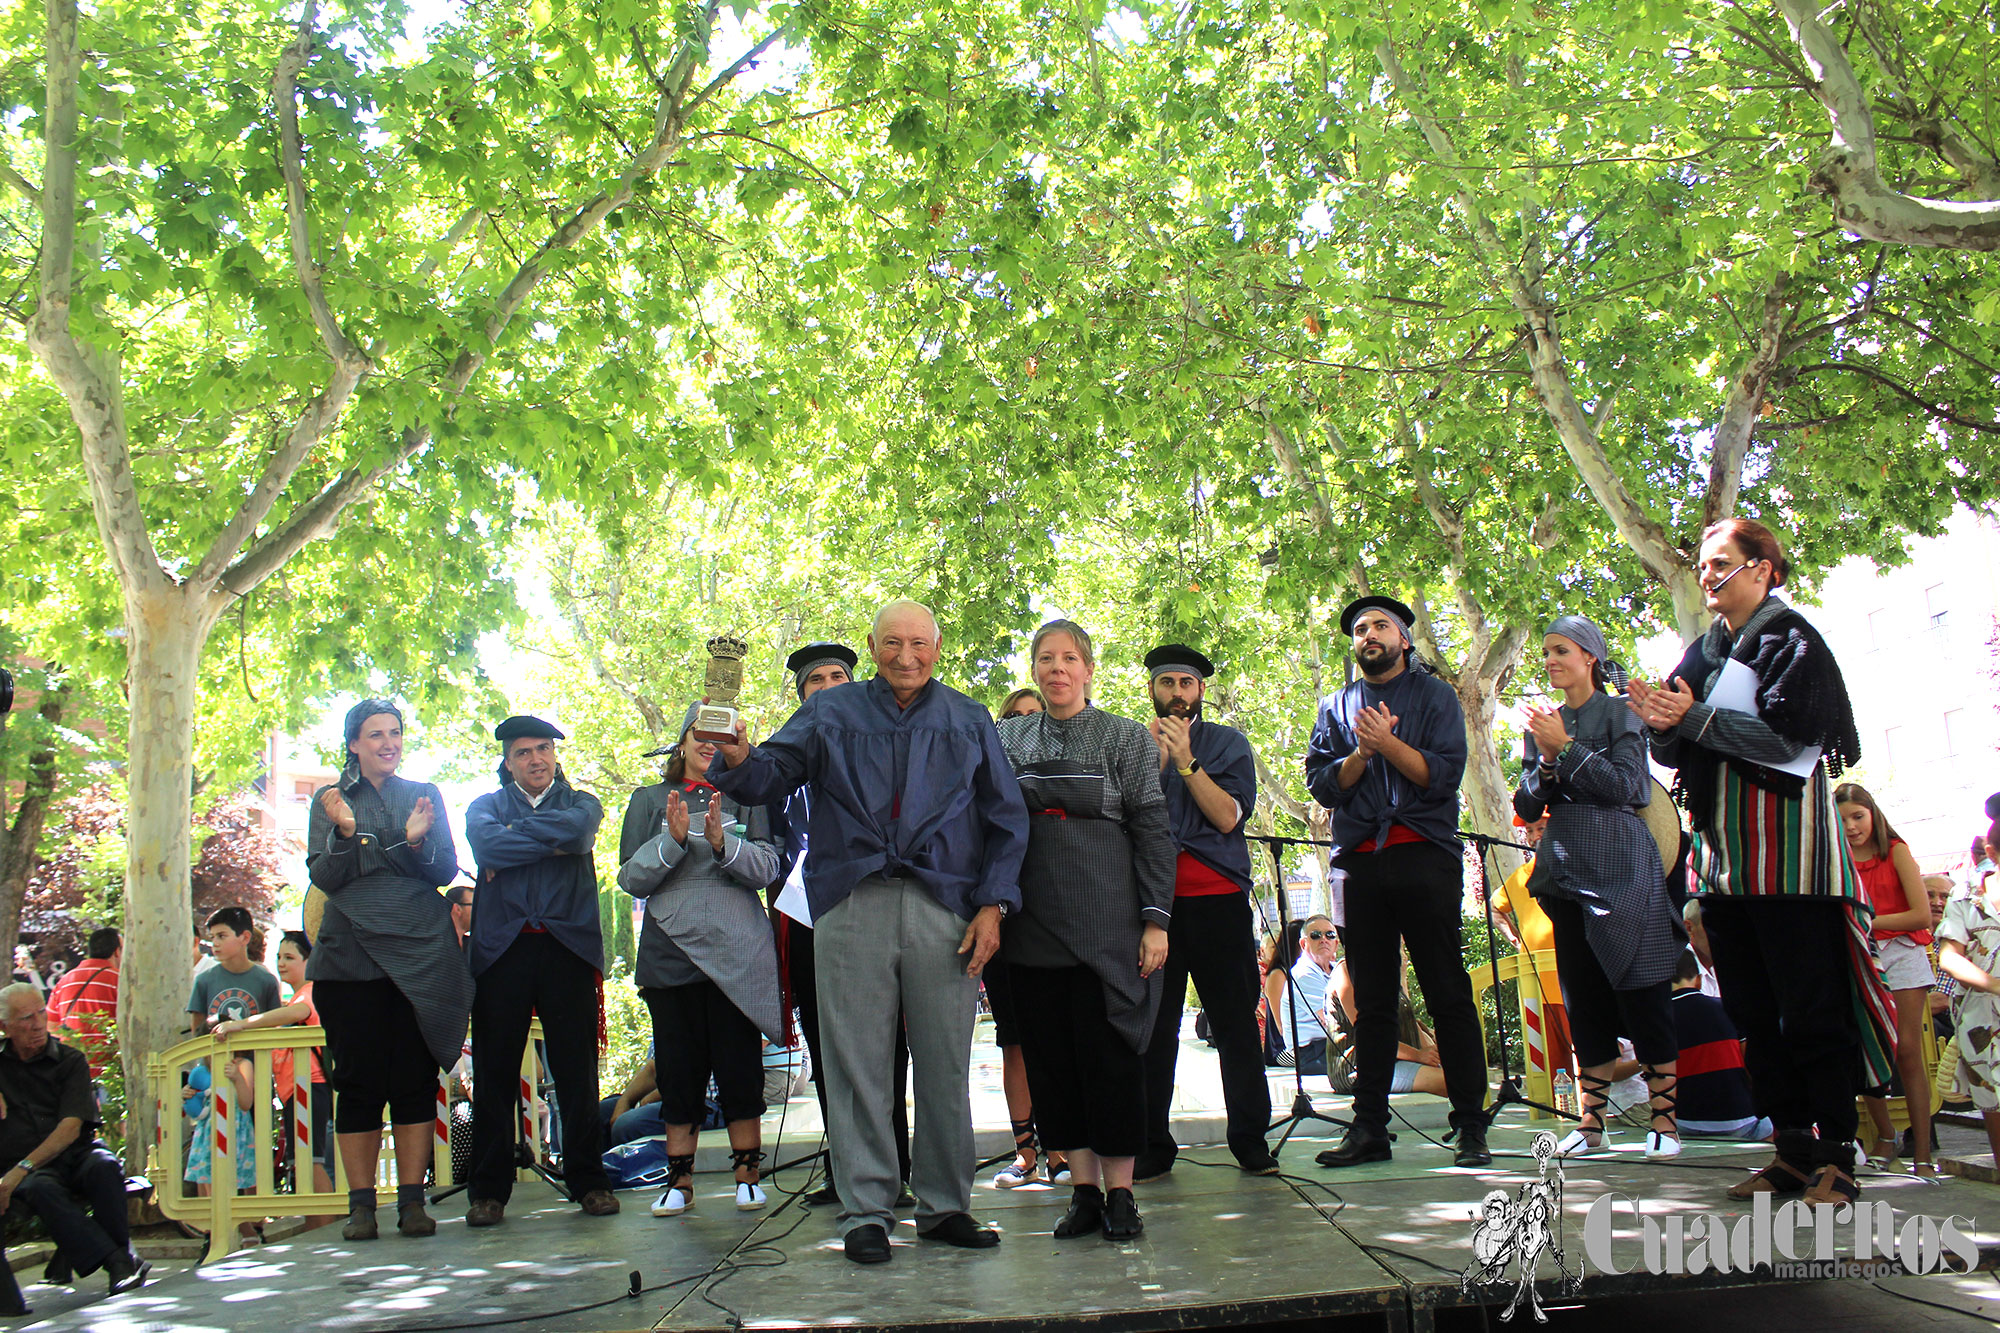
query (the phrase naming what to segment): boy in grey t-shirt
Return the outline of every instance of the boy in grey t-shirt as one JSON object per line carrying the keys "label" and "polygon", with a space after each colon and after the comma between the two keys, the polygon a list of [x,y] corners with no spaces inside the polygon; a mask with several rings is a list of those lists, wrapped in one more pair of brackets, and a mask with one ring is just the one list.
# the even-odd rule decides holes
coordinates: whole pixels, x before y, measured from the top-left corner
{"label": "boy in grey t-shirt", "polygon": [[248,958],[254,924],[248,910],[241,907],[226,907],[213,914],[206,924],[217,965],[195,975],[187,1006],[194,1035],[207,1034],[218,1022],[251,1017],[278,1007],[283,1002],[277,977]]}

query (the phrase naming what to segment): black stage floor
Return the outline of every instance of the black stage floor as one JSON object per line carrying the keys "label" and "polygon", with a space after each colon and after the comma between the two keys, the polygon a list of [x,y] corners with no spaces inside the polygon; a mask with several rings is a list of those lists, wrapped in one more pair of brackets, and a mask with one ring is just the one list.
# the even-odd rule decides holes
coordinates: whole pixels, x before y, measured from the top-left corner
{"label": "black stage floor", "polygon": [[[203,1333],[438,1331],[483,1327],[546,1330],[809,1328],[912,1330],[943,1326],[1011,1333],[1059,1327],[1130,1331],[1299,1323],[1428,1329],[1442,1312],[1484,1305],[1493,1325],[1511,1293],[1504,1287],[1461,1289],[1460,1276],[1472,1259],[1472,1222],[1489,1190],[1513,1195],[1538,1178],[1529,1129],[1516,1110],[1494,1127],[1495,1168],[1462,1172],[1425,1135],[1442,1135],[1444,1104],[1428,1098],[1397,1098],[1404,1116],[1394,1161],[1336,1173],[1311,1164],[1326,1139],[1293,1139],[1282,1178],[1244,1177],[1221,1148],[1190,1150],[1170,1177],[1138,1190],[1148,1231],[1129,1245],[1051,1237],[1066,1191],[977,1189],[974,1211],[1006,1234],[998,1250],[970,1253],[918,1240],[905,1215],[891,1264],[866,1269],[845,1262],[829,1210],[807,1210],[788,1193],[806,1184],[802,1167],[779,1175],[767,1213],[737,1214],[723,1170],[704,1174],[696,1210],[678,1219],[652,1219],[647,1195],[627,1192],[619,1218],[587,1220],[538,1183],[518,1187],[504,1227],[469,1231],[458,1200],[443,1205],[436,1239],[346,1245],[330,1227],[159,1280],[137,1293],[87,1304],[98,1284],[71,1295],[33,1286],[28,1298],[49,1316],[26,1327],[111,1333],[158,1329]],[[1613,1156],[1565,1162],[1562,1240],[1570,1269],[1584,1269],[1581,1289],[1562,1295],[1545,1261],[1542,1299],[1554,1305],[1772,1281],[1771,1274],[1648,1275],[1629,1209],[1618,1217],[1610,1257],[1622,1276],[1588,1263],[1581,1235],[1589,1206],[1607,1192],[1631,1196],[1649,1218],[1743,1217],[1722,1191],[1767,1153],[1737,1145],[1693,1145],[1678,1164],[1648,1165],[1629,1131]],[[1864,1201],[1891,1204],[1896,1230],[1912,1218],[1956,1216],[1991,1268],[2000,1256],[2000,1187],[1966,1180],[1867,1176]],[[1220,1122],[1193,1120],[1182,1136],[1220,1138]],[[1832,1227],[1838,1253],[1853,1254],[1852,1225]],[[635,1271],[644,1290],[624,1295]]]}

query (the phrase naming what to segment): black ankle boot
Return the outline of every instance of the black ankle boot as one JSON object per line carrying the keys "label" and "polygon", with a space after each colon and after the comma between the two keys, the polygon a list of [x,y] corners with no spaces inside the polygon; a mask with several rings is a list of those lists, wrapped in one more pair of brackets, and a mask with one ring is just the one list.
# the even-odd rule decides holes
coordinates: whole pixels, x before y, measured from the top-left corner
{"label": "black ankle boot", "polygon": [[1102,1226],[1105,1213],[1105,1198],[1097,1185],[1075,1185],[1073,1189],[1068,1211],[1054,1229],[1055,1238],[1072,1238],[1098,1233]]}
{"label": "black ankle boot", "polygon": [[1126,1188],[1114,1188],[1109,1191],[1104,1204],[1101,1226],[1102,1236],[1109,1241],[1127,1241],[1135,1238],[1143,1231],[1144,1225],[1131,1190]]}

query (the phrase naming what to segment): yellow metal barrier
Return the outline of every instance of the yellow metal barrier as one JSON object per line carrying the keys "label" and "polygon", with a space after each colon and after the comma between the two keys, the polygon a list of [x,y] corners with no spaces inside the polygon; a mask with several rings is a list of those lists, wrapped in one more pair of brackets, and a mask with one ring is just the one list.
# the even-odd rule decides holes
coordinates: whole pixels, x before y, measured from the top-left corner
{"label": "yellow metal barrier", "polygon": [[[159,1130],[149,1167],[161,1211],[170,1218],[208,1229],[210,1244],[203,1263],[221,1259],[239,1247],[239,1224],[278,1216],[345,1215],[349,1204],[338,1153],[331,1154],[331,1191],[312,1190],[312,1164],[325,1148],[316,1141],[310,1102],[311,1052],[326,1043],[320,1027],[294,1026],[240,1031],[225,1037],[194,1037],[148,1058],[148,1078]],[[210,1196],[189,1198],[182,1191],[190,1121],[181,1108],[188,1073],[199,1064],[209,1073],[207,1133],[211,1135]],[[534,1019],[518,1077],[519,1121],[536,1160],[547,1162],[544,1128],[547,1106],[539,1094],[541,1023]],[[274,1051],[293,1052],[292,1173],[280,1177],[276,1127],[281,1120],[271,1064]],[[449,1075],[441,1072],[434,1115],[433,1172],[436,1189],[454,1185],[450,1146]],[[239,1057],[252,1061],[252,1142],[238,1143],[235,1080],[228,1073]],[[385,1128],[376,1185],[395,1187],[394,1140]],[[246,1151],[255,1155],[255,1182],[250,1192],[236,1192],[238,1161]]]}
{"label": "yellow metal barrier", "polygon": [[[1544,998],[1541,982],[1543,971],[1554,972],[1555,956],[1551,949],[1506,955],[1497,960],[1498,982],[1516,981],[1517,987],[1519,1024],[1516,1030],[1521,1036],[1522,1093],[1530,1101],[1553,1106],[1553,1075],[1548,1047],[1546,1005],[1562,1003],[1560,995]],[[1494,987],[1494,964],[1480,963],[1467,968],[1474,993],[1475,1011],[1480,1016],[1482,1044],[1484,1050],[1484,1014],[1479,1002],[1484,992]],[[1554,1119],[1536,1107],[1529,1107],[1530,1121]]]}

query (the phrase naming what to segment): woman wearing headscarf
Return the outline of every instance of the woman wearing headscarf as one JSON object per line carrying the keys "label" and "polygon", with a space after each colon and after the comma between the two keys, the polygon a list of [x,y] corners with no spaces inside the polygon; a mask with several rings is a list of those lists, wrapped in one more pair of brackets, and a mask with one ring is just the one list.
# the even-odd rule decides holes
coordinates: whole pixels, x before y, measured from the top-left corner
{"label": "woman wearing headscarf", "polygon": [[438,1072],[459,1060],[473,998],[471,977],[440,890],[460,873],[439,788],[396,776],[403,757],[403,717],[394,702],[367,698],[350,709],[343,724],[346,758],[339,781],[319,790],[311,809],[306,860],[311,882],[328,896],[306,971],[327,1037],[328,1076],[335,1093],[334,1127],[351,1205],[342,1237],[354,1241],[377,1237],[375,1178],[385,1104],[393,1127],[398,1177],[398,1231],[407,1236],[431,1236],[436,1226],[424,1209],[424,1181],[431,1162]]}
{"label": "woman wearing headscarf", "polygon": [[1853,714],[1838,664],[1816,629],[1771,591],[1786,581],[1790,566],[1776,537],[1759,522],[1730,518],[1705,530],[1696,569],[1715,622],[1686,652],[1670,680],[1654,688],[1634,679],[1629,702],[1650,729],[1654,758],[1679,770],[1676,793],[1692,824],[1691,880],[1702,897],[1702,920],[1727,1012],[1743,1036],[1756,1109],[1778,1127],[1773,1162],[1729,1191],[1732,1198],[1802,1193],[1809,1203],[1853,1201],[1860,1192],[1853,1175],[1858,1090],[1887,1081],[1893,1066],[1895,1011],[1877,973],[1867,934],[1873,910],[1853,865],[1831,795],[1831,781],[1860,756]]}
{"label": "woman wearing headscarf", "polygon": [[665,770],[667,792],[657,831],[624,861],[619,870],[620,887],[647,903],[634,976],[652,1017],[656,1068],[668,1154],[667,1186],[650,1209],[655,1216],[678,1216],[693,1205],[693,1169],[709,1076],[714,1075],[732,1152],[738,1210],[760,1210],[767,1201],[760,1180],[763,1079],[760,1033],[775,1042],[784,1040],[779,980],[772,935],[760,895],[783,866],[768,807],[741,805],[702,779],[716,747],[689,735],[700,704],[690,705]]}
{"label": "woman wearing headscarf", "polygon": [[1538,756],[1514,796],[1516,812],[1528,822],[1549,816],[1527,887],[1550,920],[1564,1005],[1578,1059],[1582,1100],[1580,1124],[1557,1147],[1563,1155],[1603,1147],[1605,1110],[1621,1036],[1631,1039],[1653,1097],[1645,1154],[1655,1160],[1677,1156],[1681,1147],[1675,1118],[1678,1044],[1669,993],[1685,931],[1667,898],[1659,850],[1638,811],[1647,802],[1650,781],[1643,725],[1605,686],[1608,649],[1600,629],[1584,616],[1562,615],[1547,627],[1542,644],[1548,682],[1563,695],[1560,706],[1529,705],[1530,737]]}
{"label": "woman wearing headscarf", "polygon": [[1030,816],[1030,839],[1021,872],[1022,911],[1005,922],[1001,954],[1009,970],[1036,1125],[1048,1150],[1065,1154],[1071,1173],[1072,1201],[1053,1234],[1060,1239],[1098,1233],[1113,1241],[1132,1239],[1144,1228],[1131,1191],[1134,1159],[1146,1140],[1142,1054],[1157,1012],[1174,888],[1176,853],[1159,784],[1159,749],[1143,724],[1098,710],[1088,699],[1095,663],[1089,634],[1070,621],[1043,624],[1030,644],[1034,678],[1047,703],[1046,711],[1000,723],[1000,741],[1016,773]]}

